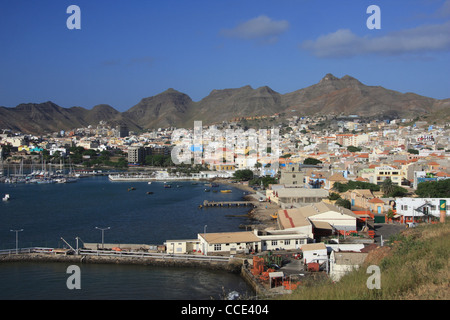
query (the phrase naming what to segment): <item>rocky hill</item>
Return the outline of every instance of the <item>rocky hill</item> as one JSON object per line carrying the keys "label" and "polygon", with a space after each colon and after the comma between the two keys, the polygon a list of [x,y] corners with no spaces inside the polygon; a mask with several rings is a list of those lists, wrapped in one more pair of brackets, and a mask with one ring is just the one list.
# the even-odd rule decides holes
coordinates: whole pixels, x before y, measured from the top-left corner
{"label": "rocky hill", "polygon": [[62,108],[51,102],[21,104],[13,108],[0,107],[0,130],[5,128],[35,134],[65,130],[97,124],[103,120],[114,126],[122,123],[127,124],[131,130],[142,131],[155,128],[172,126],[179,127],[192,127],[195,120],[201,120],[205,124],[209,124],[244,117],[271,115],[278,113],[284,113],[290,115],[346,115],[355,114],[366,117],[381,115],[395,117],[412,117],[423,116],[430,121],[450,121],[450,99],[439,100],[410,93],[402,93],[377,86],[368,86],[348,75],[338,78],[331,74],[328,74],[316,84],[287,94],[281,94],[266,86],[254,89],[250,86],[212,91],[209,95],[196,103],[187,95],[173,89],[169,89],[157,95],[145,98],[125,112],[120,112],[108,105],[98,105],[89,110],[81,107]]}

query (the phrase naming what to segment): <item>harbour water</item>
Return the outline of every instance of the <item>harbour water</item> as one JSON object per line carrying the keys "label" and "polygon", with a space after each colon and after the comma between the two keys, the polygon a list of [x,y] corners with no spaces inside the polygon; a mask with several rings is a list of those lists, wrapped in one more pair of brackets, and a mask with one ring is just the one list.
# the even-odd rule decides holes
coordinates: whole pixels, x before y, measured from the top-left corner
{"label": "harbour water", "polygon": [[[61,236],[75,248],[77,236],[84,242],[101,242],[102,232],[96,228],[111,228],[104,231],[104,242],[109,243],[162,244],[166,240],[196,238],[198,233],[209,232],[240,231],[239,225],[250,223],[246,217],[239,217],[248,212],[249,208],[218,208],[198,209],[204,200],[219,201],[242,199],[243,192],[236,188],[221,186],[214,188],[205,187],[201,181],[195,185],[190,181],[177,181],[172,183],[172,188],[164,188],[162,182],[111,182],[105,177],[80,178],[77,183],[61,184],[0,184],[0,195],[10,194],[12,200],[0,203],[0,249],[15,249],[17,234],[19,247],[43,246],[48,247],[64,247]],[[194,268],[167,268],[131,265],[80,265],[82,290],[69,290],[66,285],[68,264],[60,263],[1,263],[0,268],[0,299],[162,299],[166,300],[177,299],[220,299],[224,292],[236,291],[251,296],[251,289],[238,274]],[[233,193],[205,192],[205,189],[231,189]],[[10,230],[24,230],[15,233]]]}

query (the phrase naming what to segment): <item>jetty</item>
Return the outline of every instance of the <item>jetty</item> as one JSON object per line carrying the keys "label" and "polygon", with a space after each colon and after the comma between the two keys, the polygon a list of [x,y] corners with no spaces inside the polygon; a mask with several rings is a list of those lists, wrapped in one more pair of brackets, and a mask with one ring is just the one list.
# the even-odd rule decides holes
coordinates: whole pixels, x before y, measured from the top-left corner
{"label": "jetty", "polygon": [[71,247],[70,249],[60,248],[32,247],[27,248],[0,250],[0,263],[5,262],[53,262],[76,263],[113,264],[137,264],[170,267],[170,266],[179,267],[200,267],[213,270],[221,270],[236,273],[240,272],[243,261],[242,259],[225,256],[186,255],[165,253],[121,250],[108,250],[76,249]]}
{"label": "jetty", "polygon": [[199,206],[202,207],[248,207],[246,206],[256,207],[256,201],[212,201],[204,200],[202,205]]}

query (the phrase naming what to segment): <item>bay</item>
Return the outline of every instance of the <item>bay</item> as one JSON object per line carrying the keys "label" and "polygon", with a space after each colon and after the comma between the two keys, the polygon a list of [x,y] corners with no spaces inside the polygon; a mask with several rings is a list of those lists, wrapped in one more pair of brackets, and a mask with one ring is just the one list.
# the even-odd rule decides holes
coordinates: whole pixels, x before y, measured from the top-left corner
{"label": "bay", "polygon": [[[101,231],[95,228],[110,228],[104,232],[104,243],[163,244],[165,240],[182,239],[196,239],[197,233],[239,231],[239,225],[250,223],[246,217],[228,217],[227,215],[243,215],[248,212],[249,208],[197,208],[205,200],[242,200],[242,190],[227,186],[219,186],[216,190],[231,189],[233,193],[205,192],[205,186],[200,181],[196,186],[189,181],[172,182],[172,188],[164,188],[162,182],[154,182],[150,185],[145,182],[110,182],[107,177],[80,178],[77,183],[61,184],[0,184],[0,195],[10,194],[12,200],[0,203],[0,249],[16,248],[16,233],[9,230],[24,230],[17,233],[19,247],[43,246],[48,247],[64,247],[61,236],[75,248],[75,238],[79,237],[83,242],[101,242]],[[237,274],[193,268],[169,268],[129,265],[82,265],[82,290],[67,290],[67,266],[62,263],[2,263],[0,267],[0,299],[190,299],[204,299],[219,298],[224,292],[237,291],[245,294],[252,293],[250,288]],[[129,191],[130,186],[136,190]]]}

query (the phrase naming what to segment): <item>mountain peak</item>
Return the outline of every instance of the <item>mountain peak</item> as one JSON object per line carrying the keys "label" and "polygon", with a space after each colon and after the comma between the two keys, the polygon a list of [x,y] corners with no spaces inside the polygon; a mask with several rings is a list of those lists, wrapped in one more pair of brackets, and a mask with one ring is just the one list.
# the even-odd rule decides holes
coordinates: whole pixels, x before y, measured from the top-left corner
{"label": "mountain peak", "polygon": [[328,81],[339,80],[339,78],[335,77],[333,74],[329,73],[327,74],[326,74],[324,78],[322,78],[320,82]]}

